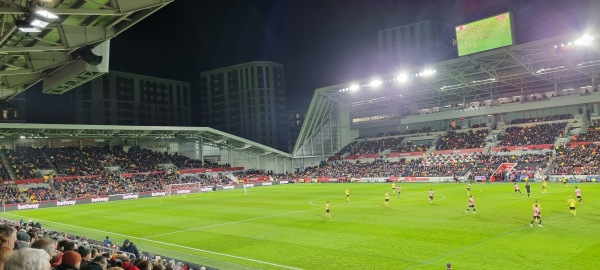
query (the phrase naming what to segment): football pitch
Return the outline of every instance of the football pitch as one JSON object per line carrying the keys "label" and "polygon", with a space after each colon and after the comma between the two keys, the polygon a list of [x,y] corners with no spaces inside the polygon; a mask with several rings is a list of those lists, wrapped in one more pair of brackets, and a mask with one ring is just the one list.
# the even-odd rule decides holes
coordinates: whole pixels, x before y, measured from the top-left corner
{"label": "football pitch", "polygon": [[[330,183],[326,184],[295,184],[248,188],[247,196],[242,189],[166,197],[161,197],[11,212],[2,214],[4,218],[16,220],[39,219],[44,227],[99,240],[107,236],[120,244],[128,237],[139,249],[223,269],[445,269],[446,263],[451,262],[455,269],[600,269],[600,263],[595,256],[600,248],[600,239],[597,235],[600,228],[600,186],[596,183],[570,183],[567,188],[560,183],[548,183],[548,194],[541,194],[541,183],[532,183],[532,197],[526,198],[524,183],[519,184],[523,194],[515,194],[511,183],[473,184],[471,193],[474,197],[477,213],[465,213],[468,203],[466,183],[401,183],[402,191],[400,198],[393,194],[390,183],[353,183],[345,184]],[[577,216],[571,215],[567,202],[569,196],[574,196],[574,185],[581,187],[584,203],[577,205]],[[530,226],[533,204],[536,199],[541,203],[543,227]],[[331,201],[331,219],[324,219],[326,200]],[[384,193],[390,191],[390,207],[384,207]],[[432,203],[428,203],[428,192],[431,187],[436,194]],[[346,202],[344,192],[347,186],[350,191],[350,202]]]}

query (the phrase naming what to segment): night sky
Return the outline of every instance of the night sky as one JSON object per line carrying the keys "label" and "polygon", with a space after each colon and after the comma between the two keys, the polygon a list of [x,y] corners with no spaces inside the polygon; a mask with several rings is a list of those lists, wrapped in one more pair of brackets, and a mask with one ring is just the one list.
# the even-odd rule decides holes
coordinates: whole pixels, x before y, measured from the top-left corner
{"label": "night sky", "polygon": [[[191,82],[194,93],[192,97],[199,104],[198,84],[199,72],[252,61],[273,61],[283,64],[285,69],[288,109],[307,108],[316,88],[390,72],[377,63],[377,31],[426,20],[434,20],[452,25],[457,25],[510,11],[514,14],[517,44],[565,33],[584,31],[590,24],[585,18],[597,19],[599,13],[600,1],[584,0],[419,0],[394,1],[390,0],[177,0],[138,23],[111,41],[110,69]],[[200,106],[195,106],[193,112],[196,116],[201,110]]]}

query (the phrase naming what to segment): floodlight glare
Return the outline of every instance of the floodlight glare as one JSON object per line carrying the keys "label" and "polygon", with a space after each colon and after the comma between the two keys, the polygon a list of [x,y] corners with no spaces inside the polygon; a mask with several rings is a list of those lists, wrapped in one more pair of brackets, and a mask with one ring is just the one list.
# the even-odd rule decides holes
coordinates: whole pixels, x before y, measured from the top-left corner
{"label": "floodlight glare", "polygon": [[349,89],[352,91],[358,90],[359,88],[359,86],[355,84],[351,85]]}
{"label": "floodlight glare", "polygon": [[30,23],[30,25],[40,27],[42,28],[47,26],[49,24],[48,22],[37,19],[33,19]]}
{"label": "floodlight glare", "polygon": [[406,82],[408,80],[408,76],[405,74],[403,73],[401,74],[397,77],[397,80],[400,82]]}
{"label": "floodlight glare", "polygon": [[371,81],[369,85],[373,87],[377,87],[381,85],[382,83],[382,81],[378,80],[374,80],[372,81]]}
{"label": "floodlight glare", "polygon": [[579,45],[586,46],[591,45],[592,41],[595,39],[594,37],[587,34],[585,34],[574,42],[574,44]]}
{"label": "floodlight glare", "polygon": [[31,25],[27,22],[22,20],[16,20],[15,22],[15,26],[17,27],[19,31],[26,33],[41,32],[41,30]]}
{"label": "floodlight glare", "polygon": [[33,7],[32,12],[46,19],[57,19],[58,17],[58,16],[38,6],[34,6],[36,7]]}

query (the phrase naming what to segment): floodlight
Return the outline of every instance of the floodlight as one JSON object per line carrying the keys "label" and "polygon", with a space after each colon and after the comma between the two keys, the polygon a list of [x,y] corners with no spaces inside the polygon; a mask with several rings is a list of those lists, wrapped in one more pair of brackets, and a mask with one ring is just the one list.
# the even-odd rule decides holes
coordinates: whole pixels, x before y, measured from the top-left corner
{"label": "floodlight", "polygon": [[39,27],[41,28],[45,27],[50,23],[45,21],[35,18],[31,20],[30,25],[33,26]]}
{"label": "floodlight", "polygon": [[399,75],[396,79],[400,82],[406,82],[408,80],[408,76],[405,74],[403,73]]}
{"label": "floodlight", "polygon": [[369,85],[373,87],[377,87],[381,85],[382,83],[382,81],[380,80],[374,80],[372,81],[371,81]]}
{"label": "floodlight", "polygon": [[40,32],[42,31],[38,28],[33,26],[27,22],[23,20],[15,20],[15,26],[22,32],[27,33]]}
{"label": "floodlight", "polygon": [[58,16],[38,6],[35,6],[30,10],[34,13],[40,16],[45,19],[53,20],[54,19],[58,19]]}
{"label": "floodlight", "polygon": [[577,45],[581,45],[586,46],[591,45],[592,41],[595,39],[594,37],[587,34],[585,34],[574,42]]}
{"label": "floodlight", "polygon": [[360,88],[359,85],[355,84],[351,85],[349,89],[352,91],[358,90]]}

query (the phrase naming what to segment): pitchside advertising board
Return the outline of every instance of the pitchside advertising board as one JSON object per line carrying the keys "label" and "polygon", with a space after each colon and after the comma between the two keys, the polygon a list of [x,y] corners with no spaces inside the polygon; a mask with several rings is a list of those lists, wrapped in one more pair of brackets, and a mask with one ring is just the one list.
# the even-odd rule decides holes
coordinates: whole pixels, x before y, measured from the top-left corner
{"label": "pitchside advertising board", "polygon": [[458,48],[458,55],[462,56],[489,50],[512,45],[514,44],[514,31],[512,13],[509,12],[462,25],[456,26],[456,44]]}
{"label": "pitchside advertising board", "polygon": [[[102,203],[111,201],[129,200],[143,198],[167,196],[167,192],[163,190],[156,191],[128,194],[111,195],[106,197],[100,197],[60,201],[49,201],[37,203],[31,203],[7,205],[4,206],[4,211],[26,210],[53,207],[58,207],[94,203]],[[245,184],[246,187],[250,187],[269,186],[277,184],[289,183],[286,179],[285,181],[265,182],[259,183]],[[231,185],[227,186],[218,186],[215,190],[230,190],[243,188],[243,185]],[[192,194],[192,190],[188,189],[178,189],[174,195]],[[208,186],[200,189],[201,192],[212,192],[214,187]]]}

